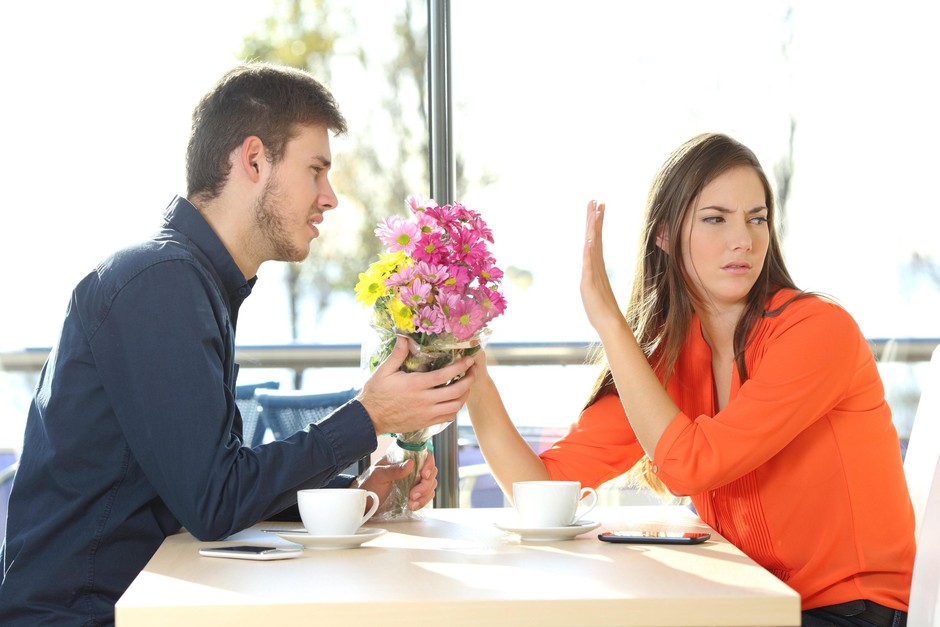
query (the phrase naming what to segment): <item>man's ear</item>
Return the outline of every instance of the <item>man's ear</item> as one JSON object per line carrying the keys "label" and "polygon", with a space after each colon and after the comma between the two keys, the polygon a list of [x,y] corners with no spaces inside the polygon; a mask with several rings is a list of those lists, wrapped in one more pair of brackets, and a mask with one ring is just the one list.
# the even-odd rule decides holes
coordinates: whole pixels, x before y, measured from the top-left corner
{"label": "man's ear", "polygon": [[656,245],[667,254],[670,254],[669,241],[669,236],[667,232],[665,223],[660,223],[656,230]]}
{"label": "man's ear", "polygon": [[261,177],[261,171],[266,162],[265,148],[261,139],[256,136],[248,136],[243,141],[240,147],[235,152],[236,162],[234,166],[240,169],[248,179],[254,182],[258,182]]}

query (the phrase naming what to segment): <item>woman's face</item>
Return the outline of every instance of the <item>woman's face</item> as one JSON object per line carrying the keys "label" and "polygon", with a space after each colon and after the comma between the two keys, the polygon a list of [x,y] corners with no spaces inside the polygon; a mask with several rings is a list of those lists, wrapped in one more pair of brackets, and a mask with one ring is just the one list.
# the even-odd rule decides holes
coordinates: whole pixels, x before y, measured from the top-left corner
{"label": "woman's face", "polygon": [[764,188],[756,171],[748,166],[737,166],[726,171],[708,183],[694,200],[684,219],[682,231],[684,257],[683,264],[701,301],[721,312],[744,304],[747,296],[761,272],[769,244],[768,212]]}

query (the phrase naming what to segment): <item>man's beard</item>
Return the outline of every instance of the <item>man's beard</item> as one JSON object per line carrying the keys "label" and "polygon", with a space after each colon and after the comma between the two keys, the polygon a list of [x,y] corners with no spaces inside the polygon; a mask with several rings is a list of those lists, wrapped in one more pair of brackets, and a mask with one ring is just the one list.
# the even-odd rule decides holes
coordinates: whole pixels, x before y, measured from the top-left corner
{"label": "man's beard", "polygon": [[305,260],[309,253],[309,247],[299,248],[292,242],[282,216],[278,213],[277,208],[280,192],[273,178],[267,182],[261,196],[258,200],[255,207],[255,220],[259,233],[259,245],[266,249],[264,256],[267,260],[300,262]]}

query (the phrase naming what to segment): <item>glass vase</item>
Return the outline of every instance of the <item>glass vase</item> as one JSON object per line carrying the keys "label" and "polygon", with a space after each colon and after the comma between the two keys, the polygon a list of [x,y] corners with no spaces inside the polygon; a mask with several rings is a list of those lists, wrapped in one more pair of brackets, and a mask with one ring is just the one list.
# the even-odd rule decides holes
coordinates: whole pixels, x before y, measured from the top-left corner
{"label": "glass vase", "polygon": [[[462,357],[472,355],[481,349],[489,332],[485,328],[467,340],[457,340],[451,336],[438,336],[412,335],[384,329],[376,329],[379,333],[379,345],[368,360],[371,371],[388,356],[395,345],[397,336],[401,335],[407,338],[409,343],[409,354],[400,369],[406,372],[428,372],[446,367]],[[393,463],[409,460],[415,461],[409,475],[394,482],[391,492],[375,516],[377,520],[387,521],[419,519],[421,515],[408,509],[408,494],[417,481],[427,456],[432,450],[431,438],[449,426],[453,422],[446,422],[408,433],[391,434],[395,439],[386,451],[386,458]],[[461,377],[457,377],[443,385],[448,385]]]}

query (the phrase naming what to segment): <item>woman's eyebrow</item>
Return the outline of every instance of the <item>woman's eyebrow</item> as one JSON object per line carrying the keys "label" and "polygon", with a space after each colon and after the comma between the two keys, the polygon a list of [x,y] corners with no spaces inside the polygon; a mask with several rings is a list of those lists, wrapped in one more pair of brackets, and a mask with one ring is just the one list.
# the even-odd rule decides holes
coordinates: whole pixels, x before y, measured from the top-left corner
{"label": "woman's eyebrow", "polygon": [[[723,213],[733,213],[734,210],[717,205],[710,205],[701,207],[696,211],[712,210],[717,211]],[[759,213],[764,211],[768,211],[768,207],[762,205],[749,209],[746,213],[751,214]]]}

